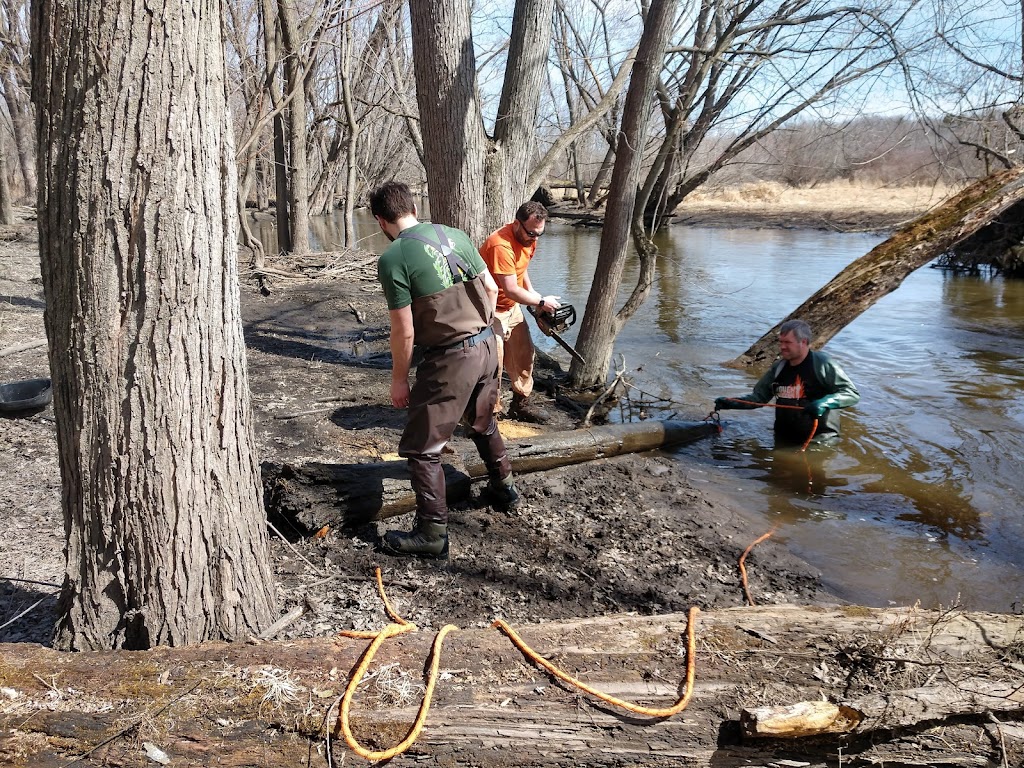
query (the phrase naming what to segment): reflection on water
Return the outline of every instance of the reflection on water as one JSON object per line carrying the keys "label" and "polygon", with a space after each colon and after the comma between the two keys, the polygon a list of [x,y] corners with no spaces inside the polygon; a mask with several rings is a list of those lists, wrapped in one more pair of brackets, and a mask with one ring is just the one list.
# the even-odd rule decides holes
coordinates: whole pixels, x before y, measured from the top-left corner
{"label": "reflection on water", "polygon": [[[909,276],[900,288],[858,317],[826,346],[860,388],[862,402],[843,413],[843,440],[834,448],[773,448],[771,409],[728,412],[722,435],[678,450],[680,471],[695,482],[710,483],[758,518],[749,540],[776,526],[774,541],[785,544],[820,569],[826,583],[847,599],[871,605],[901,604],[948,605],[959,599],[973,609],[1007,611],[1024,601],[1024,492],[1018,487],[1024,447],[1024,281],[955,276],[925,267]],[[880,236],[795,230],[727,230],[679,228],[663,235],[656,279],[649,299],[620,334],[616,347],[638,387],[673,401],[679,418],[702,419],[712,409],[715,396],[749,392],[757,376],[724,366],[847,265],[880,242]],[[586,305],[601,233],[551,222],[529,271],[536,287],[582,309]],[[378,251],[387,243],[365,213],[356,220],[363,248]],[[335,221],[315,235],[322,248],[337,248],[339,227]],[[553,341],[535,333],[536,344],[563,361],[567,357]],[[629,259],[621,299],[631,288],[639,265]],[[573,341],[579,324],[565,335]]]}
{"label": "reflection on water", "polygon": [[[722,436],[678,451],[684,470],[696,472],[762,518],[765,529],[778,525],[776,537],[820,568],[827,583],[848,599],[875,605],[915,603],[932,606],[960,601],[973,608],[1006,611],[1024,596],[1024,554],[1017,544],[1023,532],[1024,493],[1018,488],[1019,458],[1024,449],[1024,284],[983,277],[960,277],[925,268],[909,276],[900,289],[861,315],[827,345],[862,391],[861,404],[843,413],[844,440],[835,448],[774,448],[770,409],[729,413]],[[662,253],[651,297],[620,335],[615,352],[623,354],[638,386],[675,401],[679,417],[701,419],[712,409],[715,396],[749,392],[756,376],[723,366],[852,261],[870,250],[881,237],[796,230],[734,230],[676,228],[659,243]],[[530,270],[535,283],[579,306],[585,305],[600,233],[551,225]]]}

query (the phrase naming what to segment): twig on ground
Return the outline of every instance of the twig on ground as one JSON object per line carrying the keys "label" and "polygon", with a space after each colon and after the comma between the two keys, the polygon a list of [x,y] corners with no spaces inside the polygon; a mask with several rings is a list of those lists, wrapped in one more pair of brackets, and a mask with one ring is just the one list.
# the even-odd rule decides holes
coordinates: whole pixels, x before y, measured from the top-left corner
{"label": "twig on ground", "polygon": [[298,557],[302,560],[320,576],[324,576],[324,573],[300,552],[298,550],[288,539],[284,537],[282,533],[268,520],[267,525],[293,552]]}
{"label": "twig on ground", "polygon": [[41,676],[36,673],[33,673],[33,677],[54,693],[59,697],[63,698],[63,695],[59,688],[51,681],[44,680]]}
{"label": "twig on ground", "polygon": [[275,415],[274,420],[289,420],[303,416],[321,413],[329,411],[335,410],[337,406],[332,405],[318,408],[295,412],[284,414]]}
{"label": "twig on ground", "polygon": [[59,590],[57,590],[48,594],[44,597],[38,600],[30,606],[20,613],[14,616],[2,624],[0,624],[0,629],[3,629],[29,613],[50,597],[58,594]]}
{"label": "twig on ground", "polygon": [[357,322],[360,324],[365,324],[365,318],[363,314],[349,301],[348,305],[355,317]]}
{"label": "twig on ground", "polygon": [[0,580],[46,586],[56,589],[60,589],[62,585],[54,583],[28,579],[0,575]]}
{"label": "twig on ground", "polygon": [[305,611],[305,602],[292,609],[287,613],[258,635],[260,640],[268,640],[272,639],[280,632],[290,624],[303,615]]}
{"label": "twig on ground", "polygon": [[145,713],[137,717],[134,722],[102,741],[69,762],[64,764],[63,768],[67,768],[80,762],[100,748],[126,734],[136,728],[147,719],[155,718],[175,703],[199,687],[206,679],[200,679],[199,681],[170,700],[152,713]]}
{"label": "twig on ground", "polygon": [[6,356],[20,352],[29,350],[44,346],[48,343],[46,339],[43,339],[10,346],[0,350],[0,357]]}

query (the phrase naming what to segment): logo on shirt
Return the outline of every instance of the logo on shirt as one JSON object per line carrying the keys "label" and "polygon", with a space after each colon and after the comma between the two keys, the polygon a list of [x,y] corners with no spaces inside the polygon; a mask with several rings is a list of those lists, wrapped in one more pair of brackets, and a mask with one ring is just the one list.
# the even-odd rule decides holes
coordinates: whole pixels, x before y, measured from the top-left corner
{"label": "logo on shirt", "polygon": [[777,399],[784,399],[799,400],[805,398],[805,390],[801,377],[797,375],[795,381],[789,385],[777,385],[775,391]]}
{"label": "logo on shirt", "polygon": [[454,283],[453,277],[447,261],[442,252],[436,248],[430,245],[425,245],[425,249],[432,259],[435,271],[442,285],[446,288],[451,287]]}

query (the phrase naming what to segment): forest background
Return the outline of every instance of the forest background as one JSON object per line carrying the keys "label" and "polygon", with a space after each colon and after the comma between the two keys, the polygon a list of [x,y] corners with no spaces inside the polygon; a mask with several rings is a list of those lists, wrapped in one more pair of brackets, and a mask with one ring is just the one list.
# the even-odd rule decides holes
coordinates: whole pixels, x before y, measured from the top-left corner
{"label": "forest background", "polygon": [[[674,152],[666,187],[677,204],[698,189],[705,195],[727,187],[766,181],[807,189],[838,179],[869,187],[959,185],[1017,163],[1021,139],[1021,6],[1001,0],[949,4],[944,0],[906,0],[859,4],[754,0],[738,3],[707,0],[681,6],[673,16],[656,92],[656,118],[644,143],[644,168],[654,167],[658,153]],[[425,190],[425,165],[439,138],[424,133],[416,92],[412,20],[403,2],[233,0],[222,4],[231,110],[239,172],[239,207],[276,212],[284,223],[281,252],[304,252],[310,245],[300,221],[338,208],[350,213],[379,182],[396,177]],[[567,197],[593,209],[605,199],[625,97],[624,77],[644,25],[644,9],[633,3],[562,0],[541,4],[486,1],[433,3],[465,16],[469,26],[448,33],[472,42],[475,68],[470,80],[491,142],[511,142],[500,132],[509,58],[521,57],[511,19],[528,11],[552,26],[530,53],[540,68],[535,87],[538,105],[529,143],[529,181],[565,189]],[[11,203],[34,203],[37,187],[33,105],[31,101],[30,4],[27,0],[3,0],[0,13],[0,216],[9,218]]]}
{"label": "forest background", "polygon": [[[244,636],[273,618],[238,310],[236,237],[257,279],[275,258],[309,252],[309,218],[339,207],[346,221],[343,248],[356,247],[351,215],[370,187],[396,177],[428,192],[433,219],[463,228],[478,240],[541,186],[569,188],[581,207],[605,206],[601,250],[577,345],[588,363],[569,371],[575,385],[603,384],[615,335],[645,298],[657,253],[653,238],[686,199],[706,187],[768,181],[807,187],[838,179],[880,185],[958,185],[1016,162],[1021,138],[1021,7],[1000,1],[950,5],[934,0],[842,4],[831,0],[714,0],[682,5],[662,0],[643,5],[536,0],[474,5],[454,0],[399,2],[164,2],[154,15],[123,1],[103,9],[5,0],[0,5],[0,84],[3,94],[0,215],[9,220],[13,201],[37,201],[49,345],[69,538],[69,575],[61,605],[61,647],[134,647]],[[169,547],[196,540],[209,544],[172,561],[183,585],[194,577],[212,590],[175,612],[153,609],[179,603],[155,574],[168,564],[146,542],[166,539]],[[275,211],[279,243],[270,254],[249,229],[248,209]],[[630,240],[642,263],[638,285],[621,309],[613,307]],[[89,537],[98,519],[109,519],[110,542]],[[227,561],[253,565],[225,571]]]}

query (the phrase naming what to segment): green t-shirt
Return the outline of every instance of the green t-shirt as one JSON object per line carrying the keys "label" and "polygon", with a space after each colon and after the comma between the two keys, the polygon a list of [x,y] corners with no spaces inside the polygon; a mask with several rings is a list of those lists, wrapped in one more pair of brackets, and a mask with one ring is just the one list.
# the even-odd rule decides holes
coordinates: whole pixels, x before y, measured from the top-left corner
{"label": "green t-shirt", "polygon": [[[453,279],[447,261],[439,249],[414,238],[400,237],[391,243],[378,260],[378,278],[382,286],[389,309],[394,310],[409,306],[414,299],[434,294],[453,286]],[[474,277],[486,269],[484,262],[466,234],[455,228],[441,226],[453,245],[453,250],[472,270],[467,279]],[[419,223],[409,230],[436,243],[437,237],[433,225],[429,223]]]}

